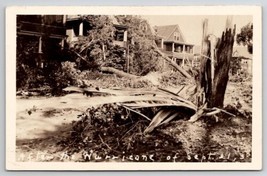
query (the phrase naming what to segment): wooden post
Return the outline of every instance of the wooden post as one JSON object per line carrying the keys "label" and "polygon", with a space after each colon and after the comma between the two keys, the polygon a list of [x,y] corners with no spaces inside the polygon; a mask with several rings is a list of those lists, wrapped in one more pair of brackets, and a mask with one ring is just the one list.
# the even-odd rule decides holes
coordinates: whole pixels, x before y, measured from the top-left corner
{"label": "wooden post", "polygon": [[38,49],[38,53],[41,54],[42,52],[42,36],[39,37]]}
{"label": "wooden post", "polygon": [[129,46],[126,42],[126,60],[127,66],[126,70],[127,68],[127,73],[130,73],[130,64],[129,51]]}

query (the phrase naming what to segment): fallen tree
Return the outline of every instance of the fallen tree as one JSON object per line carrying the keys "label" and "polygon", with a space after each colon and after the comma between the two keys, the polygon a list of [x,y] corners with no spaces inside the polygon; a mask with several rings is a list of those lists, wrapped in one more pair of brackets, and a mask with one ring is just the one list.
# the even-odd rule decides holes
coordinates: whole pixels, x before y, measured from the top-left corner
{"label": "fallen tree", "polygon": [[[168,57],[163,53],[156,47],[155,48],[155,52],[157,52],[162,58],[168,62],[178,71],[184,76],[189,79],[191,80],[192,78],[192,76],[181,67],[175,62]],[[132,79],[136,79],[141,77],[139,76],[138,76],[124,72],[120,70],[110,67],[99,66],[101,67],[99,69],[102,71],[110,72],[122,77],[126,77]],[[90,62],[85,59],[82,55],[77,52],[74,51],[77,56],[83,60],[88,64],[90,64]]]}
{"label": "fallen tree", "polygon": [[[132,79],[137,79],[141,77],[139,76],[138,76],[124,72],[120,70],[110,67],[99,66],[101,67],[99,68],[101,71],[113,73],[121,77],[126,77]],[[76,55],[88,64],[90,64],[90,62],[81,55],[78,53],[74,51]]]}
{"label": "fallen tree", "polygon": [[165,54],[159,50],[157,46],[155,46],[155,52],[156,52],[165,60],[169,63],[178,71],[184,76],[189,79],[192,79],[192,76],[185,70],[181,67],[174,61],[169,58],[170,57],[165,56]]}
{"label": "fallen tree", "polygon": [[[143,76],[152,71],[156,71],[161,68],[160,61],[162,59],[166,60],[171,65],[186,78],[190,79],[193,77],[181,67],[162,52],[158,48],[154,40],[154,34],[149,30],[145,31],[135,26],[145,23],[150,29],[150,25],[144,20],[136,16],[115,16],[111,18],[108,16],[93,16],[90,15],[82,17],[91,24],[91,28],[88,32],[88,36],[80,37],[79,40],[73,43],[74,47],[73,49],[77,56],[87,63],[85,67],[96,69],[116,74],[119,76],[136,79],[139,76]],[[128,39],[126,47],[120,47],[113,44],[114,38],[114,34],[116,30],[112,22],[113,18],[123,25],[127,26]],[[126,74],[121,70],[127,70],[127,74]]]}
{"label": "fallen tree", "polygon": [[100,67],[99,69],[104,72],[109,72],[117,75],[121,77],[125,77],[131,79],[137,79],[142,77],[138,76],[124,72],[120,70],[110,67]]}

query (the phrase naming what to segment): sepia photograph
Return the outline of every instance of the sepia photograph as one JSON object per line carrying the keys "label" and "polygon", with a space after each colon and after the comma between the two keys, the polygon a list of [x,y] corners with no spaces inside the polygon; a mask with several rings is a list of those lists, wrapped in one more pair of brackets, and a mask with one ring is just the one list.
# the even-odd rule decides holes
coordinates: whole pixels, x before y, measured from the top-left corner
{"label": "sepia photograph", "polygon": [[[23,170],[115,170],[234,170],[247,169],[254,170],[261,169],[261,127],[262,123],[261,110],[261,22],[260,7],[253,7],[250,12],[248,7],[217,7],[207,13],[204,6],[196,7],[140,7],[127,11],[123,8],[103,7],[74,8],[72,12],[63,7],[61,14],[53,8],[10,8],[7,15],[7,40],[7,76],[10,83],[7,98],[7,159],[7,168]],[[231,13],[233,8],[242,9],[237,13]]]}

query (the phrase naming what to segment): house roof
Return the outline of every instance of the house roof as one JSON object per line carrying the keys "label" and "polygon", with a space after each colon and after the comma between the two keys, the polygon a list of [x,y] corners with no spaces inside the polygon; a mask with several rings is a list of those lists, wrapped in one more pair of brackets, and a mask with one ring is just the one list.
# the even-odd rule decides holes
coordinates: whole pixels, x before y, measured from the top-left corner
{"label": "house roof", "polygon": [[246,46],[238,46],[233,48],[233,52],[232,56],[235,57],[241,57],[249,59],[252,59],[252,54],[249,53]]}
{"label": "house roof", "polygon": [[128,27],[127,26],[120,23],[119,22],[115,16],[114,15],[110,15],[108,16],[112,23],[116,28],[123,29],[127,29]]}
{"label": "house roof", "polygon": [[114,25],[121,25],[115,17],[114,15],[110,15],[108,16],[110,20],[111,20]]}
{"label": "house roof", "polygon": [[171,38],[170,38],[173,32],[175,32],[176,28],[180,33],[182,37],[184,43],[185,41],[185,39],[182,33],[178,24],[174,24],[176,25],[170,25],[160,26],[156,26],[155,28],[157,35],[165,40],[171,40]]}

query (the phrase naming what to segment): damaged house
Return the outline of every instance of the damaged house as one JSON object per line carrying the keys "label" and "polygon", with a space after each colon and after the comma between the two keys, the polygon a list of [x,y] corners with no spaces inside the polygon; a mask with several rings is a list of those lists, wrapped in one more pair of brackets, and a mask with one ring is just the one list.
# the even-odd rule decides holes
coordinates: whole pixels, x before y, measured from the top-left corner
{"label": "damaged house", "polygon": [[[128,55],[128,44],[127,39],[128,33],[127,29],[129,28],[126,25],[120,24],[114,16],[105,16],[104,20],[108,20],[108,25],[110,25],[111,23],[112,28],[112,32],[110,33],[110,30],[106,32],[111,34],[110,35],[111,39],[111,43],[107,44],[101,44],[97,52],[102,54],[103,60],[105,60],[109,63],[106,65],[113,66],[114,66],[121,70],[127,71],[129,66],[127,57]],[[66,27],[67,42],[68,43],[70,47],[74,47],[76,43],[86,36],[90,35],[89,34],[89,31],[95,30],[87,16],[81,15],[67,15],[66,23]],[[111,46],[115,47],[118,51],[115,55],[110,56],[110,48]],[[97,42],[97,38],[93,39],[94,37],[90,36],[92,37],[91,41]],[[96,17],[95,20],[102,20],[98,17]],[[102,31],[98,33],[103,33],[104,36],[105,31]],[[119,61],[120,59],[121,57],[123,61]],[[89,17],[94,19],[94,16]],[[92,54],[95,51],[91,50]],[[118,64],[117,65],[114,63],[118,62]],[[109,61],[105,59],[109,58]]]}

